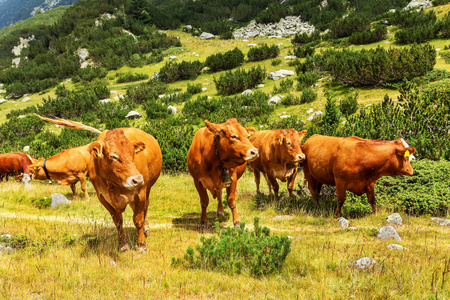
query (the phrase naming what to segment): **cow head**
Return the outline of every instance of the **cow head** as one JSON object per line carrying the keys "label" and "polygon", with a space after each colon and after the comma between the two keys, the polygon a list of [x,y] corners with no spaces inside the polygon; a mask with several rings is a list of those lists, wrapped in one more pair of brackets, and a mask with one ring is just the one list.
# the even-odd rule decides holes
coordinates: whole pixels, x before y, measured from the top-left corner
{"label": "cow head", "polygon": [[207,130],[216,136],[218,145],[220,145],[220,158],[223,162],[230,161],[234,166],[242,165],[243,163],[255,160],[259,155],[258,149],[252,145],[248,138],[249,134],[236,119],[228,119],[224,124],[214,124],[206,120],[205,123]]}
{"label": "cow head", "polygon": [[143,186],[144,182],[144,179],[137,169],[134,163],[135,154],[145,149],[145,144],[141,141],[130,142],[126,137],[124,133],[121,129],[115,129],[107,132],[104,138],[90,144],[88,151],[93,157],[95,170],[98,175],[117,186],[126,188],[131,190]]}
{"label": "cow head", "polygon": [[276,144],[279,150],[279,154],[282,159],[288,161],[292,163],[299,163],[303,162],[306,158],[305,154],[302,151],[301,144],[301,140],[306,136],[307,130],[305,130],[298,132],[294,129],[281,130],[277,130],[277,136],[275,140]]}
{"label": "cow head", "polygon": [[417,150],[413,147],[410,147],[406,142],[405,140],[401,139],[400,139],[396,141],[395,151],[396,159],[398,162],[398,166],[396,170],[396,175],[413,175],[413,169],[410,163],[411,160],[415,160],[415,158],[413,154]]}
{"label": "cow head", "polygon": [[44,165],[45,158],[40,158],[37,160],[32,160],[32,164],[29,165],[30,172],[32,175],[32,179],[37,180],[47,180],[47,177],[43,168],[43,163]]}

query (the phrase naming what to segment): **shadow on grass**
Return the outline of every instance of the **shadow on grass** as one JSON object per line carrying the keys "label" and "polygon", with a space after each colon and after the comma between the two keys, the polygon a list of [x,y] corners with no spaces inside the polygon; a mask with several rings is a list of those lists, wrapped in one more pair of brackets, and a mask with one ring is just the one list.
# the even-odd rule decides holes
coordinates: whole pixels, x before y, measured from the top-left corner
{"label": "shadow on grass", "polygon": [[230,218],[230,212],[225,211],[223,216],[217,216],[215,212],[208,212],[207,215],[208,220],[208,224],[202,226],[200,223],[201,213],[189,213],[184,215],[179,218],[172,219],[172,224],[177,228],[182,228],[190,230],[199,231],[208,231],[214,232],[215,226],[215,222],[227,222]]}

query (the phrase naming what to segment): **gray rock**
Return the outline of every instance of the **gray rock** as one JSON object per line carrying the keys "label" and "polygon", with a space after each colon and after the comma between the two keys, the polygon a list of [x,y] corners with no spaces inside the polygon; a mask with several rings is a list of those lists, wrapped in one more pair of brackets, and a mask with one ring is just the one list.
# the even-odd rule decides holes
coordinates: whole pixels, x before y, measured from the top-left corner
{"label": "gray rock", "polygon": [[431,0],[413,0],[403,9],[419,9],[431,7],[433,6]]}
{"label": "gray rock", "polygon": [[402,219],[399,213],[394,213],[392,214],[386,218],[387,222],[399,225],[402,225]]}
{"label": "gray rock", "polygon": [[295,55],[288,55],[284,57],[284,60],[293,60],[297,58]]}
{"label": "gray rock", "polygon": [[280,116],[280,119],[290,118],[292,116],[290,115],[284,115]]}
{"label": "gray rock", "polygon": [[106,98],[106,99],[99,100],[100,103],[108,103],[112,101],[110,98]]}
{"label": "gray rock", "polygon": [[409,249],[401,245],[397,244],[389,244],[387,247],[387,248],[397,250],[409,250]]}
{"label": "gray rock", "polygon": [[86,62],[88,57],[89,57],[89,53],[87,49],[85,48],[81,48],[77,50],[76,53],[78,55],[80,63]]}
{"label": "gray rock", "polygon": [[285,75],[275,72],[271,72],[270,74],[269,72],[268,79],[277,80],[278,80],[285,77]]}
{"label": "gray rock", "polygon": [[268,104],[272,104],[274,105],[278,104],[281,100],[281,98],[277,96],[273,96],[275,97],[271,97],[268,102]]}
{"label": "gray rock", "polygon": [[376,236],[379,238],[385,240],[383,239],[388,239],[393,238],[399,241],[401,241],[401,239],[395,228],[389,225],[379,229],[379,234]]}
{"label": "gray rock", "polygon": [[54,209],[60,205],[67,204],[71,204],[72,202],[66,198],[63,194],[59,193],[54,193],[56,194],[52,194],[51,198],[52,196],[51,208]]}
{"label": "gray rock", "polygon": [[316,116],[323,115],[323,112],[319,110],[320,111],[317,111],[311,115],[311,116],[307,118],[308,121],[312,121]]}
{"label": "gray rock", "polygon": [[136,111],[130,111],[126,116],[125,118],[139,118],[143,116],[138,112]]}
{"label": "gray rock", "polygon": [[281,69],[281,70],[276,71],[277,73],[287,76],[291,76],[295,75],[295,72],[290,70],[285,70]]}
{"label": "gray rock", "polygon": [[202,32],[201,36],[200,34],[200,39],[205,40],[213,39],[216,37],[213,34],[205,32]]}
{"label": "gray rock", "polygon": [[29,188],[30,186],[31,178],[29,174],[24,174],[22,180],[23,184],[24,182],[25,188]]}
{"label": "gray rock", "polygon": [[307,110],[307,114],[309,114],[313,113],[314,110],[311,108]]}
{"label": "gray rock", "polygon": [[173,55],[169,56],[170,61],[171,60],[176,59],[178,58],[174,55]]}
{"label": "gray rock", "polygon": [[19,57],[17,58],[12,59],[12,66],[14,67],[18,67],[21,61],[21,58]]}
{"label": "gray rock", "polygon": [[10,234],[3,234],[1,235],[0,236],[2,238],[11,239],[12,237],[12,235]]}
{"label": "gray rock", "polygon": [[244,91],[240,94],[243,95],[253,95],[254,93],[252,90],[248,89]]}
{"label": "gray rock", "polygon": [[7,100],[3,98],[1,99],[0,100],[0,104],[6,102]]}
{"label": "gray rock", "polygon": [[341,217],[337,219],[339,223],[340,227],[340,228],[345,229],[349,227],[350,222],[346,219],[342,217]]}
{"label": "gray rock", "polygon": [[377,262],[372,259],[368,257],[364,257],[358,260],[353,262],[354,266],[360,269],[364,269],[369,267],[375,264]]}
{"label": "gray rock", "polygon": [[[265,87],[265,85],[264,84],[260,84],[256,87],[261,88]],[[450,131],[450,130],[449,129],[449,131]]]}
{"label": "gray rock", "polygon": [[433,217],[432,216],[431,221],[433,221],[437,223],[442,226],[450,226],[450,219],[446,219]]}
{"label": "gray rock", "polygon": [[23,150],[24,152],[28,152],[30,150],[30,146],[24,146]]}
{"label": "gray rock", "polygon": [[6,254],[7,255],[13,253],[15,251],[12,247],[3,245],[4,244],[0,244],[0,255]]}
{"label": "gray rock", "polygon": [[293,219],[293,216],[287,215],[279,215],[281,216],[277,216],[273,217],[273,220],[277,221],[282,220],[288,220]]}
{"label": "gray rock", "polygon": [[170,106],[169,104],[168,109],[169,110],[170,110],[172,114],[176,114],[177,112],[177,108],[173,106]]}
{"label": "gray rock", "polygon": [[247,44],[248,47],[256,47],[257,45],[258,44],[250,43],[252,44]]}
{"label": "gray rock", "polygon": [[349,227],[347,229],[352,231],[356,231],[359,230],[355,227]]}

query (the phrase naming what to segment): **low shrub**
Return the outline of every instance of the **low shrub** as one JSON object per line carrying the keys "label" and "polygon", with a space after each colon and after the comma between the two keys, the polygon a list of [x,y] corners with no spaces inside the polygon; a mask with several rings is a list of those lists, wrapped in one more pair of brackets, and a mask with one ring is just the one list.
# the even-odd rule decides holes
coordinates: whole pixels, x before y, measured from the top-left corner
{"label": "low shrub", "polygon": [[205,65],[209,67],[212,72],[214,72],[233,69],[237,67],[242,65],[244,61],[244,55],[240,49],[236,48],[230,51],[223,53],[218,53],[207,57],[206,62],[205,60]]}
{"label": "low shrub", "polygon": [[378,25],[372,30],[368,29],[362,32],[356,32],[352,34],[349,38],[349,42],[353,44],[359,45],[372,43],[384,40],[387,36],[387,30],[386,26]]}
{"label": "low shrub", "polygon": [[280,64],[282,61],[283,60],[276,58],[278,59],[273,59],[271,62],[271,64],[272,66],[276,66]]}
{"label": "low shrub", "polygon": [[320,31],[316,30],[318,31],[315,31],[311,34],[303,33],[299,33],[294,36],[291,40],[292,44],[295,45],[307,44],[312,42],[315,41],[320,41]]}
{"label": "low shrub", "polygon": [[273,89],[272,94],[284,93],[290,91],[294,83],[293,79],[287,78],[281,81],[280,82],[279,87],[278,87],[275,85]]}
{"label": "low shrub", "polygon": [[299,91],[312,86],[317,82],[319,77],[317,72],[304,72],[306,73],[302,73],[298,74],[298,83],[296,87]]}
{"label": "low shrub", "polygon": [[43,198],[36,199],[33,201],[33,205],[40,209],[49,208],[51,205],[52,199],[47,197],[41,197]]}
{"label": "low shrub", "polygon": [[85,68],[80,68],[75,76],[72,77],[72,81],[75,82],[81,82],[79,81],[89,82],[95,79],[96,78],[105,78],[107,74],[107,70],[101,67],[93,67],[89,65]]}
{"label": "low shrub", "polygon": [[281,103],[285,106],[287,107],[288,106],[297,105],[301,104],[301,99],[299,97],[295,96],[291,95],[293,94],[289,94],[285,96],[287,97],[282,98],[282,99]]}
{"label": "low shrub", "polygon": [[310,103],[316,100],[317,98],[317,93],[312,88],[308,87],[303,89],[302,94],[300,100],[301,103]]}
{"label": "low shrub", "polygon": [[263,82],[266,77],[266,71],[259,66],[250,68],[250,70],[246,71],[242,69],[238,69],[234,71],[229,71],[221,75],[218,79],[214,78],[215,85],[218,92],[224,95],[228,95],[244,91],[244,90],[252,88]]}
{"label": "low shrub", "polygon": [[192,95],[197,94],[201,92],[202,92],[202,84],[200,83],[196,84],[192,84],[192,86],[189,82],[187,85],[187,93],[190,93]]}
{"label": "low shrub", "polygon": [[278,56],[280,51],[279,47],[276,45],[268,46],[268,45],[264,43],[263,45],[255,47],[253,47],[249,50],[247,54],[249,62],[250,61],[259,61],[271,58],[274,58]]}
{"label": "low shrub", "polygon": [[153,99],[157,99],[160,94],[164,94],[167,90],[167,86],[163,83],[157,80],[150,80],[147,82],[141,83],[127,88],[127,92],[126,94],[129,99],[135,103],[140,104],[145,101]]}
{"label": "low shrub", "polygon": [[358,108],[358,103],[357,99],[359,94],[360,93],[356,92],[351,95],[346,95],[344,99],[339,101],[339,108],[342,114],[347,117],[352,114],[356,112]]}
{"label": "low shrub", "polygon": [[169,61],[161,68],[159,74],[159,78],[162,82],[169,83],[179,80],[193,79],[200,75],[201,71],[204,66],[203,62],[197,61],[190,62],[186,61],[181,61],[180,63]]}
{"label": "low shrub", "polygon": [[303,46],[294,48],[294,53],[293,53],[296,57],[301,58],[305,58],[305,57],[313,55],[315,51],[315,48],[307,45]]}
{"label": "low shrub", "polygon": [[118,83],[123,83],[136,81],[148,79],[149,77],[149,75],[140,73],[133,73],[129,72],[125,74],[121,74],[116,81]]}
{"label": "low shrub", "polygon": [[172,264],[176,266],[181,265],[191,269],[203,269],[224,272],[229,274],[238,273],[236,274],[247,273],[253,276],[258,277],[271,274],[280,271],[284,264],[287,256],[291,250],[291,242],[287,236],[270,236],[270,229],[266,227],[259,227],[259,218],[254,218],[254,231],[250,232],[242,222],[240,228],[233,228],[221,229],[218,222],[215,223],[217,236],[208,237],[200,237],[200,244],[195,247],[199,254],[197,256],[192,247],[188,247],[183,259],[177,258],[172,258]]}

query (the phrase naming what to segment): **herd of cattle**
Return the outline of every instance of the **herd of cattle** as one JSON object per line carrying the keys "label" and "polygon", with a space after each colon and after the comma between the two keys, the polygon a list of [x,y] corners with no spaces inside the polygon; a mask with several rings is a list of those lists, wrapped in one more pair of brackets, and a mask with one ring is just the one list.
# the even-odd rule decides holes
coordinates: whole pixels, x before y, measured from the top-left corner
{"label": "herd of cattle", "polygon": [[[336,186],[337,200],[336,217],[341,216],[341,208],[345,200],[345,191],[348,190],[358,195],[366,194],[374,212],[376,212],[376,202],[374,192],[374,182],[382,176],[413,175],[413,170],[409,160],[414,159],[415,148],[411,147],[402,139],[391,141],[368,140],[356,137],[331,137],[320,135],[312,135],[302,146],[301,141],[306,135],[306,130],[298,132],[294,129],[263,130],[258,132],[252,127],[245,128],[235,119],[230,119],[222,124],[215,124],[205,121],[206,127],[199,129],[195,135],[187,156],[187,166],[200,197],[202,211],[201,216],[201,225],[207,224],[207,209],[209,202],[207,189],[218,202],[217,215],[223,215],[222,190],[226,189],[227,203],[231,210],[235,227],[240,223],[236,202],[236,192],[237,182],[244,172],[248,162],[254,174],[258,192],[261,172],[266,180],[271,194],[278,200],[279,185],[277,179],[287,183],[288,192],[291,196],[299,166],[303,166],[304,176],[313,197],[316,201],[323,184]],[[120,252],[130,249],[124,234],[122,213],[129,204],[133,211],[133,220],[138,232],[138,251],[146,251],[146,242],[145,237],[149,231],[147,216],[150,190],[160,175],[162,167],[162,154],[158,143],[154,137],[136,128],[120,128],[101,132],[94,128],[68,120],[48,118],[37,116],[46,121],[71,128],[88,130],[99,134],[98,140],[87,145],[69,149],[47,159],[41,158],[35,160],[23,153],[9,153],[0,155],[0,178],[11,176],[21,176],[41,180],[55,180],[62,184],[70,185],[76,199],[75,183],[79,180],[86,200],[90,200],[86,188],[86,177],[89,177],[96,191],[98,199],[109,212],[118,230]]]}

